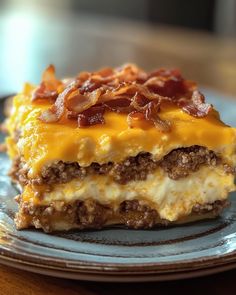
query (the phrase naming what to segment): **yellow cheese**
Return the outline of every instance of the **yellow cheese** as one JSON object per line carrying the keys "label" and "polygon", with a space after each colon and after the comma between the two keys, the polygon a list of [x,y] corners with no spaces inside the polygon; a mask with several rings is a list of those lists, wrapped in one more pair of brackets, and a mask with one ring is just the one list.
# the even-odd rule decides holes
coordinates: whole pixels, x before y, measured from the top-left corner
{"label": "yellow cheese", "polygon": [[[204,118],[195,118],[185,113],[179,108],[170,105],[162,108],[160,114],[161,118],[170,122],[172,130],[168,133],[163,133],[147,122],[140,123],[138,127],[134,128],[129,128],[127,124],[127,115],[110,112],[105,112],[105,124],[92,126],[84,128],[78,128],[76,121],[69,120],[55,123],[44,123],[38,119],[42,111],[46,109],[50,106],[47,102],[43,103],[31,103],[30,94],[33,87],[27,84],[24,93],[17,95],[14,99],[14,105],[12,111],[12,115],[8,120],[8,127],[10,134],[7,140],[10,155],[13,159],[18,154],[22,156],[30,169],[30,176],[34,177],[39,173],[43,166],[59,160],[64,161],[77,162],[82,166],[87,166],[94,162],[100,163],[113,162],[119,162],[129,156],[134,156],[143,151],[152,153],[156,159],[160,159],[171,150],[180,147],[185,147],[193,145],[199,145],[204,146],[221,154],[228,163],[235,165],[236,161],[235,157],[236,135],[235,129],[228,126],[221,122],[218,113],[214,110]],[[20,140],[17,143],[17,149],[14,145],[14,136],[15,130],[20,130],[21,134]]]}

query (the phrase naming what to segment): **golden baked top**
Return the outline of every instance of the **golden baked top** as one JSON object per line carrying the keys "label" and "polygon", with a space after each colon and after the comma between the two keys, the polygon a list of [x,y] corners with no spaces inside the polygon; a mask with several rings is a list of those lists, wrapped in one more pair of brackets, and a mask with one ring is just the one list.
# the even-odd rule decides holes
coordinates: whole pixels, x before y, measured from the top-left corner
{"label": "golden baked top", "polygon": [[117,69],[107,68],[94,73],[81,72],[76,78],[59,81],[55,78],[53,65],[49,67],[43,75],[43,80],[37,88],[27,83],[23,91],[14,98],[12,113],[7,124],[10,135],[7,140],[10,157],[22,156],[32,175],[37,175],[44,165],[49,165],[52,161],[77,162],[82,166],[87,166],[94,162],[100,163],[119,162],[130,156],[134,156],[143,151],[152,153],[156,159],[160,159],[172,149],[194,145],[201,145],[222,154],[226,162],[235,165],[235,156],[236,134],[235,129],[224,124],[220,119],[217,111],[204,101],[204,97],[197,89],[195,83],[184,80],[178,71],[160,70],[150,73],[146,73],[133,65],[127,65]]}

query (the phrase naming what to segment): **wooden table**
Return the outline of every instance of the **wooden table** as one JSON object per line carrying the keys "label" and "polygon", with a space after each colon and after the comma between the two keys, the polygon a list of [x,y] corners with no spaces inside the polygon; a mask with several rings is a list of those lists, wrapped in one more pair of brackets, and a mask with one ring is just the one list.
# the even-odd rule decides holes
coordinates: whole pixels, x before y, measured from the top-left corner
{"label": "wooden table", "polygon": [[[225,40],[203,33],[163,27],[152,27],[148,25],[124,21],[104,19],[84,16],[74,17],[70,15],[57,16],[43,12],[43,19],[40,11],[38,17],[31,18],[24,15],[23,21],[19,22],[20,17],[7,22],[7,15],[1,18],[0,25],[3,31],[0,35],[0,62],[5,67],[0,67],[0,78],[1,84],[0,95],[14,92],[19,89],[23,81],[27,80],[35,82],[39,80],[41,71],[47,64],[52,63],[56,64],[59,75],[63,76],[72,74],[85,69],[95,69],[104,65],[117,65],[129,61],[137,63],[144,68],[149,69],[161,66],[177,67],[181,69],[186,77],[197,81],[201,84],[236,96],[236,40]],[[188,280],[145,284],[121,284],[80,282],[47,277],[1,266],[0,273],[0,294],[58,294],[114,294],[170,294],[170,292],[179,292],[192,295],[201,293],[228,294],[235,294],[235,284],[236,270],[208,277]],[[14,33],[14,38],[8,36]]]}

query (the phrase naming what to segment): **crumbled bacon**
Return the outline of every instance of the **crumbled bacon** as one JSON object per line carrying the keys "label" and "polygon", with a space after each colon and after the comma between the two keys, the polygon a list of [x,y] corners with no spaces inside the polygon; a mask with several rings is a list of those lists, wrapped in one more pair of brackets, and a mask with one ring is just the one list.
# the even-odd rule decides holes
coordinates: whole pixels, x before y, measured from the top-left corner
{"label": "crumbled bacon", "polygon": [[135,110],[139,111],[143,111],[145,107],[150,101],[151,100],[148,100],[145,96],[141,95],[138,93],[136,93],[132,100],[131,104],[135,109]]}
{"label": "crumbled bacon", "polygon": [[131,104],[131,100],[127,98],[119,98],[105,102],[104,103],[103,105],[107,107],[110,110],[119,113],[129,113],[133,111],[134,109]]}
{"label": "crumbled bacon", "polygon": [[160,105],[160,101],[158,102],[154,101],[150,101],[145,107],[145,116],[146,120],[151,121],[154,123],[155,127],[157,127],[160,131],[165,132],[169,132],[170,130],[170,126],[168,122],[164,120],[162,120],[159,116]]}
{"label": "crumbled bacon", "polygon": [[47,87],[45,82],[41,82],[41,83],[38,88],[36,88],[33,92],[32,97],[32,101],[34,101],[38,99],[48,99],[52,100],[52,101],[56,99],[58,95],[57,91],[53,90],[49,90]]}
{"label": "crumbled bacon", "polygon": [[128,125],[130,128],[134,128],[139,126],[139,122],[146,119],[145,118],[145,117],[144,113],[138,111],[134,111],[130,113],[129,113],[127,117],[127,121]]}
{"label": "crumbled bacon", "polygon": [[87,93],[95,90],[99,88],[101,85],[100,81],[94,81],[94,80],[90,78],[91,79],[86,80],[82,85],[80,88],[80,92],[83,96],[84,93]]}
{"label": "crumbled bacon", "polygon": [[95,72],[82,72],[73,79],[58,81],[55,77],[55,70],[52,65],[44,72],[42,82],[38,88],[33,92],[32,101],[42,98],[53,102],[52,106],[41,114],[40,119],[45,122],[57,122],[64,116],[70,120],[77,120],[79,128],[97,124],[105,124],[103,113],[107,111],[127,114],[127,119],[128,125],[132,128],[139,125],[141,121],[145,120],[150,123],[163,132],[167,132],[171,129],[169,122],[162,120],[160,114],[162,105],[167,102],[175,105],[179,107],[185,112],[192,116],[200,118],[206,116],[213,107],[206,103],[204,97],[196,88],[195,83],[183,79],[183,78],[178,70],[170,70],[160,69],[149,74],[143,71],[134,65],[129,64],[119,68],[105,68]]}
{"label": "crumbled bacon", "polygon": [[42,79],[42,81],[38,87],[33,91],[32,96],[32,101],[34,101],[40,99],[47,99],[54,100],[56,99],[58,95],[58,91],[57,91],[62,82],[56,79],[55,74],[55,68],[53,65],[49,65],[47,69],[43,72]]}
{"label": "crumbled bacon", "polygon": [[75,113],[80,113],[95,105],[98,101],[99,97],[101,94],[101,90],[99,89],[95,90],[90,93],[86,94],[81,94],[79,89],[76,90],[67,96],[66,102],[66,106],[69,111],[73,111]]}
{"label": "crumbled bacon", "polygon": [[158,101],[162,99],[163,100],[167,100],[170,98],[160,96],[159,94],[153,93],[151,92],[145,87],[143,85],[132,82],[121,82],[118,87],[117,87],[113,89],[107,85],[102,87],[101,88],[103,92],[100,97],[99,99],[99,103],[104,103],[109,102],[109,103],[113,100],[115,100],[125,98],[130,100],[131,104],[132,105],[133,105],[133,101],[137,95],[140,96],[149,101],[153,100],[157,100]]}
{"label": "crumbled bacon", "polygon": [[104,124],[105,122],[103,115],[104,115],[105,109],[103,106],[94,106],[84,111],[78,115],[78,126],[80,127],[84,127],[99,124]]}
{"label": "crumbled bacon", "polygon": [[174,98],[182,94],[184,94],[188,91],[187,86],[185,83],[185,81],[178,70],[172,70],[160,69],[154,72],[153,72],[149,75],[149,79],[144,83],[145,87],[146,85],[150,91],[157,93],[160,95],[171,98]]}
{"label": "crumbled bacon", "polygon": [[212,108],[212,105],[207,103],[205,103],[205,99],[202,93],[201,93],[197,90],[195,90],[192,95],[192,97],[191,99],[187,99],[183,98],[179,99],[178,104],[183,110],[184,111],[192,116],[200,118],[206,116]]}
{"label": "crumbled bacon", "polygon": [[49,110],[44,110],[46,111],[42,112],[39,118],[42,121],[46,123],[52,123],[58,121],[58,117],[57,114],[51,109],[47,109]]}
{"label": "crumbled bacon", "polygon": [[62,117],[65,112],[65,102],[68,96],[75,91],[76,91],[77,87],[77,82],[75,81],[73,81],[69,86],[64,89],[58,96],[54,104],[47,110],[43,112],[42,113],[40,117],[41,120],[48,123],[49,122],[54,122],[58,121]]}

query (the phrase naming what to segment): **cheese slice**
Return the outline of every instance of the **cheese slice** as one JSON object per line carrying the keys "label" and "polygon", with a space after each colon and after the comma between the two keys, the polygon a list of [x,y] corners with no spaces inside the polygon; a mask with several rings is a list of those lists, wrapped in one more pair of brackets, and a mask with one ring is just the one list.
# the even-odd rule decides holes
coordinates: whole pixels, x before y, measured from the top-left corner
{"label": "cheese slice", "polygon": [[[168,105],[162,106],[160,113],[161,118],[170,122],[171,131],[167,133],[163,133],[147,122],[142,122],[134,128],[129,128],[127,122],[127,115],[110,112],[105,113],[105,125],[96,125],[85,128],[78,128],[76,120],[65,120],[58,123],[45,123],[39,120],[40,113],[49,107],[48,102],[42,103],[31,103],[31,93],[34,87],[26,84],[25,91],[15,97],[11,116],[7,123],[10,134],[7,140],[9,154],[12,159],[19,154],[23,156],[26,165],[30,168],[29,177],[36,177],[40,172],[44,166],[56,161],[73,162],[77,162],[82,166],[88,166],[93,162],[101,164],[109,162],[120,162],[130,156],[135,156],[141,151],[149,152],[158,160],[171,151],[179,147],[186,147],[194,145],[204,146],[220,154],[228,165],[235,166],[236,162],[235,149],[236,151],[236,131],[222,122],[217,111],[213,109],[205,118],[196,118],[189,115],[184,112],[179,108],[172,105]],[[16,144],[14,138],[16,132],[20,130],[21,135],[19,140]]]}

